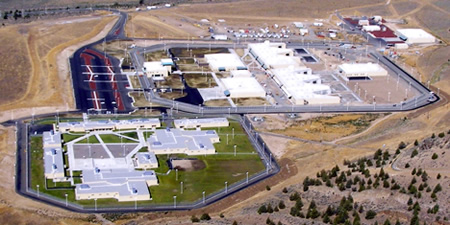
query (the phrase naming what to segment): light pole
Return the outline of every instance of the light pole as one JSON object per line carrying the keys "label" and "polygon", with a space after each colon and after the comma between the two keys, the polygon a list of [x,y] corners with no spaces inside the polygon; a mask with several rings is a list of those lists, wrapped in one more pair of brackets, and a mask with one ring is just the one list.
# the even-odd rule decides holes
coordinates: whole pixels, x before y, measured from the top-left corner
{"label": "light pole", "polygon": [[231,108],[228,108],[228,113],[230,117],[231,114]]}
{"label": "light pole", "polygon": [[134,198],[135,202],[135,211],[137,208],[137,198],[136,197]]}
{"label": "light pole", "polygon": [[391,92],[388,92],[388,102],[390,102],[390,96]]}
{"label": "light pole", "polygon": [[176,175],[176,181],[178,181],[178,169],[175,169]]}
{"label": "light pole", "polygon": [[202,192],[203,198],[203,204],[205,204],[205,191]]}
{"label": "light pole", "polygon": [[39,199],[39,185],[36,185],[37,189],[37,196]]}
{"label": "light pole", "polygon": [[94,199],[95,203],[95,211],[97,211],[97,199]]}
{"label": "light pole", "polygon": [[176,208],[176,200],[177,196],[173,196],[174,202],[174,208]]}
{"label": "light pole", "polygon": [[65,201],[66,199],[65,204],[67,208],[68,205],[68,195],[69,194],[65,193]]}
{"label": "light pole", "polygon": [[229,135],[230,134],[226,134],[227,146],[229,143],[229,137],[228,139]]}
{"label": "light pole", "polygon": [[181,188],[180,186],[181,192],[182,195],[183,193],[183,181],[181,181],[180,184]]}
{"label": "light pole", "polygon": [[234,156],[236,156],[236,147],[238,146],[234,145]]}
{"label": "light pole", "polygon": [[234,128],[232,128],[232,137],[234,140]]}
{"label": "light pole", "polygon": [[225,193],[229,192],[228,191],[228,187],[227,186],[228,182],[226,180],[225,182]]}
{"label": "light pole", "polygon": [[248,178],[249,172],[247,170],[246,175],[246,181],[247,185],[249,181],[249,176]]}

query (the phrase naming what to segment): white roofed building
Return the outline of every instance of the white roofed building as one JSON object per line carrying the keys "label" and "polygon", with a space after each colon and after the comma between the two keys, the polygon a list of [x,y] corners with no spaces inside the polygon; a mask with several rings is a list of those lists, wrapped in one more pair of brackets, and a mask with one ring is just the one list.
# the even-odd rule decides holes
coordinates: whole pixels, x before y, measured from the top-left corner
{"label": "white roofed building", "polygon": [[143,67],[144,67],[144,71],[148,77],[151,77],[157,79],[163,79],[169,75],[169,71],[166,66],[163,66],[161,62],[154,61],[156,62],[144,62]]}
{"label": "white roofed building", "polygon": [[253,76],[251,72],[247,70],[234,70],[230,71],[230,77],[237,77],[235,78],[242,77],[251,77]]}
{"label": "white roofed building", "polygon": [[357,63],[353,64],[343,64],[338,66],[339,73],[346,79],[355,78],[372,77],[387,76],[388,72],[382,67],[378,64],[368,63]]}
{"label": "white roofed building", "polygon": [[159,119],[142,118],[142,119],[118,120],[102,120],[94,121],[70,122],[62,122],[57,125],[58,130],[63,133],[70,132],[82,132],[103,130],[126,129],[148,129],[160,127],[160,123]]}
{"label": "white roofed building", "polygon": [[210,67],[212,71],[217,72],[225,71],[238,70],[247,70],[247,68],[236,54],[228,53],[219,53],[217,54],[207,54],[206,53],[205,58]]}
{"label": "white roofed building", "polygon": [[89,170],[82,170],[82,184],[76,184],[75,192],[76,200],[98,199],[103,198],[116,198],[119,202],[126,201],[151,200],[148,186],[158,185],[158,181],[155,173],[151,170],[142,171],[122,169],[110,170],[103,170],[97,168]]}
{"label": "white roofed building", "polygon": [[225,118],[221,117],[223,118],[207,118],[187,119],[175,119],[174,122],[174,126],[177,128],[201,128],[222,127],[228,127],[229,125],[229,121]]}
{"label": "white roofed building", "polygon": [[308,68],[301,62],[299,57],[294,56],[294,53],[292,49],[286,49],[285,43],[271,43],[267,41],[263,43],[249,44],[247,51],[269,74],[273,75],[272,77],[287,97],[289,99],[295,104],[336,104],[340,103],[340,97],[336,96],[329,96],[331,93],[331,88],[327,85],[323,85],[319,76],[312,74],[312,70]]}
{"label": "white roofed building", "polygon": [[238,98],[254,98],[258,97],[261,98],[265,98],[266,94],[265,90],[262,87],[257,80],[253,77],[235,77],[231,78],[223,78],[219,80],[223,83],[223,84],[225,88],[225,94],[227,97]]}
{"label": "white roofed building", "polygon": [[220,140],[218,134],[213,130],[200,131],[194,130],[165,129],[163,130],[156,130],[155,133],[148,138],[148,147],[149,151],[153,151],[156,155],[161,154],[177,154],[198,155],[215,154],[215,149],[212,143],[218,143]]}
{"label": "white roofed building", "polygon": [[399,35],[400,39],[405,40],[407,44],[421,44],[434,43],[436,39],[434,36],[425,31],[421,29],[398,29],[397,32]]}
{"label": "white roofed building", "polygon": [[52,131],[43,132],[43,152],[44,170],[44,174],[46,179],[52,179],[55,181],[60,181],[65,180],[65,171],[63,158],[62,141],[60,132],[56,132]]}

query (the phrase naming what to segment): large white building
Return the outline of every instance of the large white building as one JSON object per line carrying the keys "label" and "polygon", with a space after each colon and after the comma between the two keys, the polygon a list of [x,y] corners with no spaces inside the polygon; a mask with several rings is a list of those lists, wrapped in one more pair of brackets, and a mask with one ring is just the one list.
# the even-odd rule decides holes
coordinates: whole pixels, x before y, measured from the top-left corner
{"label": "large white building", "polygon": [[162,80],[166,77],[172,72],[172,68],[174,65],[172,59],[168,58],[164,59],[159,60],[161,61],[144,62],[143,67],[144,67],[144,71],[148,77],[151,77],[156,80]]}
{"label": "large white building", "polygon": [[229,122],[227,118],[207,118],[187,119],[175,119],[174,122],[174,126],[177,128],[182,128],[180,129],[189,128],[201,128],[222,127],[227,127],[229,126]]}
{"label": "large white building", "polygon": [[270,74],[274,80],[287,97],[295,104],[336,104],[340,103],[340,97],[336,96],[330,96],[331,92],[331,88],[327,85],[321,84],[320,76],[313,75],[311,69],[304,66],[299,57],[294,56],[294,53],[292,49],[286,49],[286,43],[271,43],[267,41],[263,43],[249,44],[247,50],[248,54],[264,68],[268,74]]}
{"label": "large white building", "polygon": [[247,70],[247,68],[236,54],[228,53],[220,53],[216,54],[207,54],[204,56],[212,71],[217,72],[236,70]]}
{"label": "large white building", "polygon": [[98,199],[105,198],[116,198],[119,202],[126,201],[150,200],[151,199],[149,190],[147,186],[158,185],[158,181],[155,172],[150,170],[142,171],[121,169],[119,170],[103,170],[96,168],[92,170],[82,170],[82,184],[76,184],[75,192],[76,200]]}
{"label": "large white building", "polygon": [[374,77],[387,76],[388,72],[382,67],[378,64],[370,63],[356,63],[352,64],[343,64],[338,66],[339,73],[346,79],[355,78]]}
{"label": "large white building", "polygon": [[213,130],[202,131],[192,130],[187,130],[169,129],[161,130],[162,129],[154,131],[156,132],[148,138],[148,149],[156,154],[177,154],[198,155],[215,154],[215,149],[213,145],[214,143],[218,143],[220,140],[218,134]]}
{"label": "large white building", "polygon": [[103,120],[93,121],[89,120],[80,122],[62,122],[55,126],[59,131],[63,133],[70,132],[82,132],[103,130],[138,129],[149,129],[156,128],[160,127],[160,123],[159,119],[150,119],[145,118],[141,119],[119,120]]}
{"label": "large white building", "polygon": [[421,29],[398,29],[397,32],[400,38],[406,41],[407,44],[421,44],[434,43],[436,39],[435,38],[434,36],[425,31]]}
{"label": "large white building", "polygon": [[253,77],[234,77],[232,78],[224,78],[220,79],[225,88],[224,92],[227,97],[236,98],[265,98],[266,94],[265,90],[263,89],[257,80]]}

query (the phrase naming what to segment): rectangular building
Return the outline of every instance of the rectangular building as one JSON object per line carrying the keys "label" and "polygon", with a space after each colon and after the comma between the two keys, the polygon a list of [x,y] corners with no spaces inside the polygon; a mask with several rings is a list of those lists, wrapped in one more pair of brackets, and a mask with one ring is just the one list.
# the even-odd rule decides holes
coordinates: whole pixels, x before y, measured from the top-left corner
{"label": "rectangular building", "polygon": [[51,179],[54,181],[61,181],[65,180],[65,170],[63,160],[63,151],[61,147],[47,147],[43,149],[44,158],[43,156],[44,166],[44,174],[46,179]]}
{"label": "rectangular building", "polygon": [[217,72],[229,71],[234,70],[247,70],[247,68],[236,54],[228,53],[219,53],[217,54],[207,54],[206,53],[205,58],[209,65],[212,71]]}
{"label": "rectangular building", "polygon": [[198,118],[196,119],[175,119],[174,122],[174,126],[177,128],[202,128],[221,127],[227,127],[229,126],[229,122],[227,118]]}
{"label": "rectangular building", "polygon": [[146,118],[142,119],[118,120],[105,120],[93,121],[71,122],[62,122],[57,125],[58,130],[63,133],[70,132],[83,132],[104,130],[135,129],[150,129],[160,127],[160,123],[159,119],[149,119]]}
{"label": "rectangular building", "polygon": [[352,64],[343,64],[338,66],[339,73],[345,78],[347,79],[354,78],[375,77],[382,76],[387,76],[388,72],[382,67],[378,64],[368,63],[356,63]]}
{"label": "rectangular building", "polygon": [[156,155],[161,154],[177,154],[198,155],[215,154],[215,149],[213,145],[214,143],[218,143],[220,141],[219,137],[215,131],[213,130],[202,131],[192,130],[164,129],[166,130],[156,130],[154,134],[148,139],[148,147],[149,151],[153,151]]}
{"label": "rectangular building", "polygon": [[162,79],[163,81],[164,77],[168,77],[169,73],[169,71],[166,66],[163,66],[161,62],[154,61],[156,62],[144,62],[143,66],[144,68],[144,72],[146,73],[147,77],[150,77],[156,79],[156,80],[161,79]]}
{"label": "rectangular building", "polygon": [[225,94],[227,97],[238,98],[265,98],[266,94],[265,90],[263,89],[257,80],[253,77],[234,77],[232,78],[224,78],[220,79],[220,80],[223,84],[225,88]]}
{"label": "rectangular building", "polygon": [[398,29],[397,32],[402,40],[406,41],[407,44],[430,44],[435,43],[436,39],[434,36],[425,31],[421,29]]}

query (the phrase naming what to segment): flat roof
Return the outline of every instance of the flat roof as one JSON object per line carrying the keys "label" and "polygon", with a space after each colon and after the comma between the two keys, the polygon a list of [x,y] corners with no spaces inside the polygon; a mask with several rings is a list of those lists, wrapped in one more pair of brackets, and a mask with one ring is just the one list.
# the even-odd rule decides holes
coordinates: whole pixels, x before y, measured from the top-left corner
{"label": "flat roof", "polygon": [[144,62],[143,67],[145,67],[146,71],[156,71],[167,70],[162,64],[160,61],[155,61],[153,62]]}
{"label": "flat roof", "polygon": [[148,138],[149,148],[150,152],[151,150],[180,149],[185,148],[190,151],[197,150],[208,150],[215,149],[211,140],[213,138],[217,138],[219,137],[214,130],[201,131],[193,130],[164,129],[159,129],[153,134]]}
{"label": "flat roof", "polygon": [[290,56],[286,56],[286,54],[293,55],[293,49],[285,49],[285,44],[277,42],[273,43],[267,41],[263,43],[258,43],[248,44],[248,48],[252,51],[249,53],[257,55],[258,58],[256,60],[262,61],[265,65],[269,67],[292,66],[304,66],[298,57]]}
{"label": "flat roof", "polygon": [[82,170],[83,183],[88,184],[106,182],[110,184],[122,184],[128,181],[140,181],[153,180],[157,180],[156,175],[153,170],[140,171],[136,170],[122,169],[102,169],[96,168],[94,169]]}
{"label": "flat roof", "polygon": [[43,132],[43,146],[45,147],[49,145],[61,145],[61,134],[60,132],[56,132],[52,130],[53,131],[49,131]]}
{"label": "flat roof", "polygon": [[[126,181],[128,182],[117,184],[111,184],[106,182],[102,182],[93,184],[76,184],[76,194],[91,194],[106,193],[117,192],[121,197],[127,196],[146,195],[150,195],[147,185],[145,181]],[[113,198],[116,196],[111,196],[109,197]]]}
{"label": "flat roof", "polygon": [[234,77],[232,78],[224,78],[220,79],[226,88],[231,94],[236,93],[242,93],[240,94],[246,93],[250,94],[253,93],[258,96],[265,96],[266,92],[265,91],[259,83],[254,77]]}
{"label": "flat roof", "polygon": [[397,29],[397,33],[398,32],[402,35],[408,38],[430,38],[434,39],[435,37],[422,29]]}
{"label": "flat roof", "polygon": [[136,157],[140,165],[141,164],[157,164],[158,162],[158,161],[154,152],[138,152],[135,157]]}
{"label": "flat roof", "polygon": [[64,168],[63,157],[62,148],[45,148],[43,149],[44,153],[44,170],[45,174],[60,173],[64,173]]}
{"label": "flat roof", "polygon": [[231,70],[230,73],[231,76],[234,77],[251,77],[252,75],[252,73],[250,71],[246,70]]}
{"label": "flat roof", "polygon": [[384,72],[388,73],[387,72],[385,69],[378,64],[372,63],[355,63],[351,64],[342,64],[337,67],[347,74],[362,73]]}
{"label": "flat roof", "polygon": [[175,119],[174,122],[175,126],[185,126],[200,125],[200,126],[204,124],[214,124],[229,123],[227,119],[222,117],[218,118],[205,118],[187,119]]}
{"label": "flat roof", "polygon": [[208,63],[213,67],[217,68],[222,67],[228,68],[232,67],[237,68],[242,67],[242,68],[246,67],[237,55],[232,53],[219,53],[217,54],[205,54],[205,58]]}
{"label": "flat roof", "polygon": [[58,124],[58,127],[62,129],[79,128],[83,128],[88,130],[90,129],[103,128],[108,127],[111,129],[118,125],[142,125],[151,124],[160,125],[160,123],[159,119],[155,118],[141,118],[141,119],[119,120],[103,120],[93,121],[71,122],[62,122]]}

